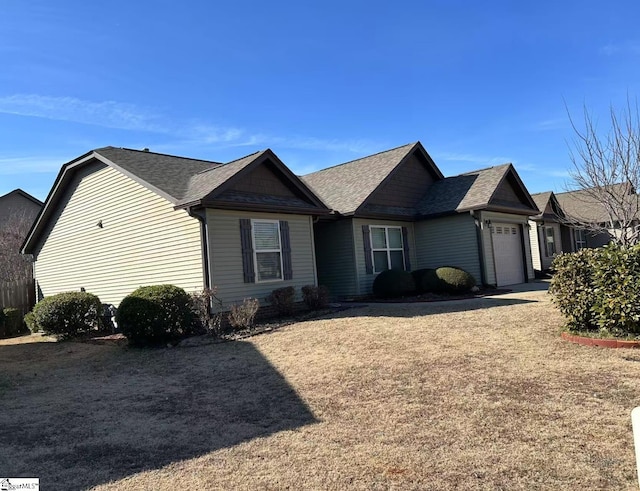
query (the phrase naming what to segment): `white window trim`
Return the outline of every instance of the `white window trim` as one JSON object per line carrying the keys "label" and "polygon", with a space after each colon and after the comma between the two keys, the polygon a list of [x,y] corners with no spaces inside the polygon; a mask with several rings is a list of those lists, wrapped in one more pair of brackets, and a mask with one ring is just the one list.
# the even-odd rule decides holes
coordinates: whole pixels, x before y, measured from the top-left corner
{"label": "white window trim", "polygon": [[[547,257],[553,257],[557,252],[557,250],[555,228],[551,226],[545,226],[543,232],[544,232],[545,248],[545,252]],[[547,234],[548,229],[552,231],[551,236],[552,240],[553,241],[549,242],[549,237]],[[553,244],[554,251],[549,254],[550,251],[549,244]]]}
{"label": "white window trim", "polygon": [[575,246],[576,250],[580,250],[587,247],[587,243],[586,230],[584,229],[583,229],[578,228],[574,229],[574,238]]}
{"label": "white window trim", "polygon": [[[282,241],[280,229],[280,224],[279,220],[261,219],[251,219],[251,229],[254,267],[255,283],[275,283],[284,281],[283,259],[282,246]],[[257,254],[262,253],[268,253],[271,252],[278,252],[280,255],[280,273],[281,277],[277,279],[261,280],[259,278]],[[258,251],[255,239],[255,230],[254,223],[272,223],[276,225],[277,229],[277,234],[279,246],[279,249],[262,249]]]}
{"label": "white window trim", "polygon": [[[390,253],[393,251],[401,251],[403,259],[403,270],[406,266],[406,260],[404,250],[404,239],[401,226],[370,225],[370,230],[372,231],[374,228],[383,229],[385,230],[385,236],[387,247],[385,248],[375,248],[373,244],[373,234],[371,231],[371,259],[374,274],[380,273],[383,271],[377,271],[375,263],[375,252],[385,251],[387,254],[387,269],[391,269],[391,257]],[[388,229],[398,229],[400,233],[401,244],[401,248],[390,248],[389,241]]]}

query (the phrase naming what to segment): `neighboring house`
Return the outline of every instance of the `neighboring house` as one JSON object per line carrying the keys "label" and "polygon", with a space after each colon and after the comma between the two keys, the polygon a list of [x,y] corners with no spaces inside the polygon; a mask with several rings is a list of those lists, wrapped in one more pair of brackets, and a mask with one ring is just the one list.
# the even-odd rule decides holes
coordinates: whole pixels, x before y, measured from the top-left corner
{"label": "neighboring house", "polygon": [[533,264],[536,271],[545,271],[549,269],[555,255],[564,252],[573,252],[587,246],[587,240],[585,231],[570,224],[556,196],[552,191],[533,194],[532,197],[541,213],[530,218],[530,235]]}
{"label": "neighboring house", "polygon": [[0,197],[0,282],[11,282],[32,279],[32,270],[30,259],[20,254],[20,247],[43,205],[39,200],[19,188]]}
{"label": "neighboring house", "polygon": [[306,175],[302,177],[334,212],[331,216],[321,216],[315,226],[316,248],[319,283],[327,285],[334,295],[346,297],[369,294],[376,275],[383,270],[396,267],[411,270],[447,265],[460,267],[471,273],[479,283],[501,286],[524,282],[534,277],[528,233],[528,215],[540,213],[512,165],[508,164],[445,178],[421,144],[417,142]]}
{"label": "neighboring house", "polygon": [[20,189],[16,189],[0,197],[0,231],[5,229],[8,224],[16,219],[30,221],[29,226],[35,220],[43,205],[43,203],[31,195]]}
{"label": "neighboring house", "polygon": [[225,306],[251,296],[263,300],[276,287],[293,286],[299,291],[302,286],[317,283],[312,222],[318,217],[330,214],[325,204],[268,149],[225,164],[120,148],[106,147],[89,152],[63,166],[46,201],[23,246],[23,253],[35,256],[35,276],[41,297],[82,288],[98,295],[103,302],[117,304],[138,286],[171,283],[191,292],[215,285]]}

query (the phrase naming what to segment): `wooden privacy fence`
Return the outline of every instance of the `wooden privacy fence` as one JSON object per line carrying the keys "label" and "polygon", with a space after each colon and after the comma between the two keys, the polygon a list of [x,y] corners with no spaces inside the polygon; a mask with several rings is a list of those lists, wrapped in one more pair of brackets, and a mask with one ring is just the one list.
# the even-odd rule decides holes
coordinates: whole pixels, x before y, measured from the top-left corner
{"label": "wooden privacy fence", "polygon": [[0,307],[5,308],[9,307],[21,309],[23,315],[30,311],[35,304],[35,284],[33,279],[27,279],[10,282],[0,282]]}

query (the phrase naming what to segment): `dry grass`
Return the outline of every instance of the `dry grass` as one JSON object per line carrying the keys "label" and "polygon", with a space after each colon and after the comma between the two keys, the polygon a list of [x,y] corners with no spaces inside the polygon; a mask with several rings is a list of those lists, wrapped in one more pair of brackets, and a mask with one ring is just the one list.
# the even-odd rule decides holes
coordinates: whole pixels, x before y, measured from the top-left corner
{"label": "dry grass", "polygon": [[640,352],[581,347],[559,340],[560,318],[543,292],[535,292],[507,298],[490,298],[446,304],[381,305],[342,312],[333,318],[296,324],[247,342],[143,352],[102,345],[0,342],[0,468],[5,475],[39,475],[44,488],[85,489],[289,489],[637,489],[629,411],[640,402]]}

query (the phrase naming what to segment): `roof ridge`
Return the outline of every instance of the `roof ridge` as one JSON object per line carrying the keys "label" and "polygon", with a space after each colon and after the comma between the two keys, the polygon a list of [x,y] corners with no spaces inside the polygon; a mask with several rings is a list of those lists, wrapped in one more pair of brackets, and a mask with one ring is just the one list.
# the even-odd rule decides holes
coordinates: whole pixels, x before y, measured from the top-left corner
{"label": "roof ridge", "polygon": [[467,175],[475,173],[483,172],[491,169],[508,166],[512,166],[513,165],[511,162],[509,162],[505,163],[491,166],[462,173],[457,176],[453,176],[451,177],[455,177]]}
{"label": "roof ridge", "polygon": [[257,155],[266,151],[267,150],[261,150],[244,156],[225,163],[220,163],[216,166],[211,168],[205,169],[195,174],[194,176],[201,175],[208,172],[221,168],[225,167],[234,163],[252,156]]}
{"label": "roof ridge", "polygon": [[331,166],[306,174],[307,177],[312,174],[316,174],[322,172],[342,166],[360,161],[369,158],[386,153],[405,147],[414,146],[419,142],[415,142],[402,145],[389,149],[377,152],[373,154],[362,157],[352,160]]}
{"label": "roof ridge", "polygon": [[99,153],[100,150],[107,149],[125,150],[128,151],[156,155],[169,157],[186,160],[196,161],[221,165],[223,165],[223,163],[210,160],[189,157],[176,155],[157,152],[153,152],[148,150],[142,150],[123,147],[106,146],[93,150]]}

